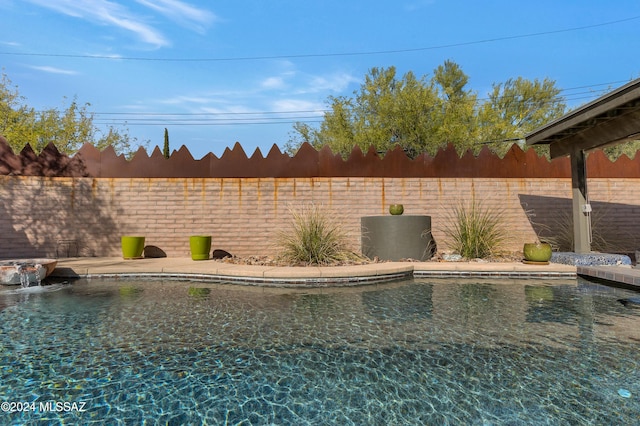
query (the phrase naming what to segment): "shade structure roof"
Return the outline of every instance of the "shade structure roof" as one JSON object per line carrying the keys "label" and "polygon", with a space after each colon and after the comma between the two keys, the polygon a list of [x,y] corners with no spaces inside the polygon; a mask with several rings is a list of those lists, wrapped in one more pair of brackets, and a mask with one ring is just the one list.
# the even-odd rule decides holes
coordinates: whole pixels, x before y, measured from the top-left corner
{"label": "shade structure roof", "polygon": [[526,135],[525,140],[528,145],[543,144],[549,144],[551,159],[567,155],[580,150],[586,151],[632,140],[640,139],[640,78],[639,78],[571,112],[541,127]]}

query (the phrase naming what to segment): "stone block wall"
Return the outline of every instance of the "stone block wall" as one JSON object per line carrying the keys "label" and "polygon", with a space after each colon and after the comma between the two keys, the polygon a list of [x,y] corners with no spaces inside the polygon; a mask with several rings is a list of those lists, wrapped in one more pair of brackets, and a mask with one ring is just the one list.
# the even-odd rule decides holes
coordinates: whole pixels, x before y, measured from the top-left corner
{"label": "stone block wall", "polygon": [[[433,235],[440,251],[449,250],[445,231],[453,222],[452,215],[456,208],[474,199],[503,215],[502,224],[510,233],[504,249],[514,251],[521,249],[523,243],[550,236],[566,240],[572,237],[571,212],[571,183],[568,157],[550,161],[531,150],[524,151],[515,144],[502,159],[484,149],[476,156],[468,152],[460,158],[452,145],[432,157],[425,154],[411,160],[398,148],[381,156],[372,149],[364,153],[357,146],[346,160],[325,148],[317,151],[305,143],[292,158],[274,146],[265,158],[258,150],[249,158],[238,143],[218,158],[210,154],[196,161],[184,146],[166,159],[157,147],[150,156],[142,148],[129,160],[109,147],[102,152],[87,143],[73,157],[60,153],[52,143],[37,155],[28,145],[17,155],[0,136],[0,258],[88,256],[120,256],[120,235],[143,234],[148,244],[172,257],[189,255],[188,236],[198,234],[213,235],[213,246],[239,256],[275,254],[277,233],[289,229],[291,218],[290,210],[312,203],[323,206],[333,218],[345,227],[353,250],[360,250],[360,217],[388,214],[388,204],[404,203],[406,215],[431,215]],[[640,156],[630,159],[624,156],[612,163],[601,151],[593,151],[587,159],[589,193],[593,208],[594,250],[632,254],[640,245],[640,231],[635,230],[640,211]],[[571,241],[565,241],[565,249],[570,249]]]}
{"label": "stone block wall", "polygon": [[[274,254],[276,234],[287,229],[291,219],[290,210],[312,202],[322,206],[347,230],[353,249],[360,249],[360,217],[388,214],[388,204],[404,203],[406,215],[431,215],[432,232],[440,250],[448,250],[444,230],[452,223],[451,214],[455,207],[474,198],[485,206],[503,212],[503,226],[509,230],[510,238],[505,248],[514,251],[562,221],[562,216],[570,216],[571,200],[571,179],[414,178],[337,177],[329,178],[90,178],[15,176],[0,176],[0,258],[44,256],[48,257],[83,256],[120,256],[119,238],[123,235],[145,235],[147,245],[157,246],[170,257],[189,257],[188,236],[199,234],[213,235],[213,246],[239,256]],[[640,213],[639,179],[599,179],[590,179],[589,186],[594,209],[607,213],[606,225],[614,239],[625,240],[628,247],[640,247],[634,226]]]}

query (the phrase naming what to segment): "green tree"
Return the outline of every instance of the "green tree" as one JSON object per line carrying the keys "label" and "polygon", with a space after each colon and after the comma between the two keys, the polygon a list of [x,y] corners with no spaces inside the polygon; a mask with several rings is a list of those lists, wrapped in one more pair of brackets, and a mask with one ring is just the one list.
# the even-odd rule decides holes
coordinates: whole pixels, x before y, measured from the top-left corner
{"label": "green tree", "polygon": [[311,126],[306,123],[300,122],[293,123],[293,129],[289,133],[289,140],[284,145],[284,150],[291,155],[295,155],[300,147],[304,142],[308,142],[316,147],[323,145],[319,141],[319,132]]}
{"label": "green tree", "polygon": [[8,141],[24,139],[27,140],[34,140],[35,136],[35,130],[36,114],[34,110],[23,104],[25,98],[18,94],[18,90],[12,87],[10,81],[4,73],[0,82],[0,132]]}
{"label": "green tree", "polygon": [[487,101],[480,102],[476,93],[467,88],[469,78],[454,61],[445,61],[443,65],[436,68],[431,79],[424,77],[419,79],[410,71],[398,80],[395,68],[374,68],[370,70],[359,90],[355,92],[353,97],[329,97],[329,109],[319,127],[315,128],[303,123],[296,123],[286,149],[293,153],[304,140],[319,148],[327,144],[334,152],[347,156],[356,144],[365,152],[371,146],[383,153],[398,144],[412,157],[424,152],[432,155],[451,142],[460,154],[469,149],[476,153],[486,144],[501,155],[512,145],[503,141],[522,139],[526,133],[565,113],[565,105],[554,82],[548,79],[531,81],[521,78],[494,85]]}
{"label": "green tree", "polygon": [[440,146],[452,143],[460,153],[469,149],[477,148],[477,120],[475,109],[478,101],[476,93],[466,89],[469,78],[455,62],[448,60],[435,70],[433,79],[438,93],[439,103],[438,114],[434,116],[437,121],[434,127],[435,131],[434,139],[441,141]]}
{"label": "green tree", "polygon": [[14,152],[19,152],[29,143],[35,152],[39,152],[52,141],[60,152],[68,154],[73,154],[85,143],[89,142],[101,150],[110,145],[118,152],[127,155],[133,154],[134,145],[139,145],[136,138],[130,137],[127,131],[122,132],[110,127],[103,133],[94,123],[94,114],[89,111],[90,104],[79,105],[75,98],[63,109],[51,108],[41,111],[37,111],[33,108],[26,105],[26,99],[18,93],[18,89],[14,86],[6,75],[2,74],[0,81],[0,132],[7,140]]}
{"label": "green tree", "polygon": [[164,139],[163,156],[167,159],[169,159],[170,155],[169,139],[169,135],[168,130],[166,127],[164,130]]}
{"label": "green tree", "polygon": [[[527,133],[563,115],[566,109],[566,105],[554,81],[549,79],[529,81],[520,77],[500,84],[494,84],[488,100],[481,106],[479,114],[479,131],[480,139],[487,142],[492,149],[499,154],[504,154],[509,148],[511,144],[501,142],[507,140],[523,140]],[[548,146],[536,147],[541,152],[546,152]]]}
{"label": "green tree", "polygon": [[374,68],[365,76],[365,81],[358,92],[354,92],[354,98],[342,97],[330,97],[328,102],[330,111],[326,112],[319,129],[315,129],[304,123],[294,124],[294,137],[288,146],[289,151],[294,151],[303,140],[318,148],[328,144],[334,152],[348,156],[356,145],[366,152],[372,145],[377,151],[385,152],[398,144],[411,155],[422,151],[433,132],[434,121],[432,116],[438,105],[437,93],[427,81],[417,79],[413,73],[409,72],[400,80],[396,78],[396,69],[392,67],[386,69]]}
{"label": "green tree", "polygon": [[620,157],[621,155],[625,155],[631,159],[635,157],[640,149],[640,140],[633,140],[625,143],[621,143],[603,148],[604,153],[606,154],[608,158],[614,161]]}

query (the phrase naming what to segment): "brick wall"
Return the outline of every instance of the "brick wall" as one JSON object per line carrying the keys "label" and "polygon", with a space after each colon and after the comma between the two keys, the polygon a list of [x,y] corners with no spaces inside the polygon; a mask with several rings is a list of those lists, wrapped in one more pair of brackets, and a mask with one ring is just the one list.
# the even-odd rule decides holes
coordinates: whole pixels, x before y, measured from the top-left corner
{"label": "brick wall", "polygon": [[[240,256],[273,254],[275,233],[286,229],[290,219],[289,209],[311,202],[323,205],[333,217],[344,225],[354,249],[360,249],[360,216],[388,214],[388,204],[404,203],[406,215],[424,214],[432,216],[432,232],[440,250],[447,250],[444,229],[450,221],[451,210],[462,201],[474,197],[485,205],[503,211],[505,227],[509,228],[510,238],[507,248],[518,251],[524,241],[534,241],[537,232],[545,232],[564,215],[570,215],[571,179],[416,178],[335,177],[331,178],[85,178],[18,176],[0,176],[0,258],[32,257],[36,256],[63,257],[68,254],[86,256],[120,256],[120,235],[137,234],[146,236],[146,244],[158,247],[171,257],[189,256],[188,236],[198,234],[213,235],[213,248],[223,249]],[[620,242],[624,239],[629,249],[640,247],[635,227],[640,211],[640,193],[637,189],[640,179],[589,179],[590,196],[595,208],[607,214],[605,223],[609,238]],[[69,253],[70,239],[74,245]]]}

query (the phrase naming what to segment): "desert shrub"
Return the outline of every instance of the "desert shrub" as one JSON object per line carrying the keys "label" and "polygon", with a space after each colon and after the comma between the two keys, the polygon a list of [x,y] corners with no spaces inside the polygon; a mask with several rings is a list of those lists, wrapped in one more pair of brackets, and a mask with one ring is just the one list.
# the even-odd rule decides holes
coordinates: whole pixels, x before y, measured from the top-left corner
{"label": "desert shrub", "polygon": [[483,206],[481,202],[474,199],[467,203],[461,203],[454,208],[449,218],[449,222],[443,231],[448,239],[448,244],[451,249],[465,258],[469,259],[490,257],[498,254],[500,247],[507,237],[507,232],[502,223],[503,216],[502,212]]}
{"label": "desert shrub", "polygon": [[330,217],[328,213],[319,206],[312,204],[308,204],[299,209],[290,209],[292,217],[290,229],[279,233],[277,240],[280,261],[291,264],[320,265],[326,265],[364,260],[364,257],[348,249],[346,234],[342,227]]}

